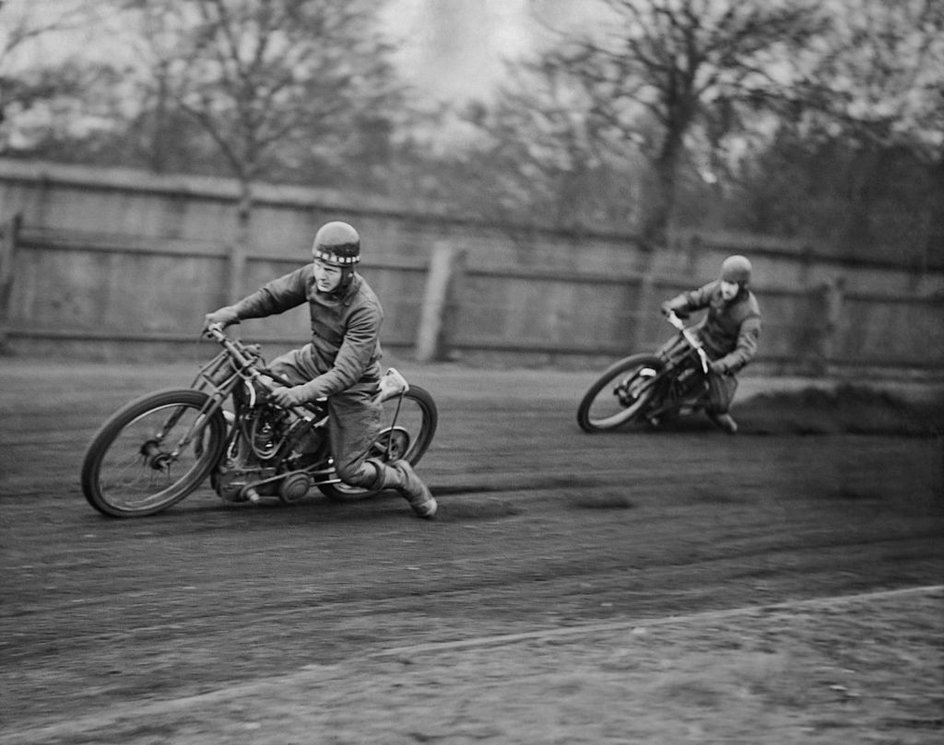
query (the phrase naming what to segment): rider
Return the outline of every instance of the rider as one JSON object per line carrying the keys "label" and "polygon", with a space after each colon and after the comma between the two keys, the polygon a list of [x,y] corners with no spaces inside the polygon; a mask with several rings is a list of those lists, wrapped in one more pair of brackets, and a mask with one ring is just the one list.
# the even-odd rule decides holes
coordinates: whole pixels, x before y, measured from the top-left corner
{"label": "rider", "polygon": [[731,434],[737,431],[737,424],[728,411],[737,387],[736,374],[755,357],[761,325],[761,313],[756,298],[748,288],[752,271],[751,263],[745,256],[733,255],[723,260],[719,278],[695,290],[684,292],[661,305],[663,313],[674,312],[679,318],[685,318],[693,311],[708,308],[707,314],[698,326],[696,331],[710,359],[708,415],[717,426]]}
{"label": "rider", "polygon": [[244,319],[268,317],[308,303],[312,335],[310,343],[274,359],[269,366],[272,372],[291,382],[292,386],[276,388],[271,397],[281,406],[292,406],[327,396],[331,447],[339,477],[347,484],[371,490],[396,488],[420,517],[431,518],[437,513],[437,502],[406,459],[387,464],[367,457],[367,452],[380,427],[382,406],[375,399],[381,374],[379,333],[384,313],[376,295],[355,268],[360,259],[360,236],[349,223],[335,221],[324,224],[316,233],[312,248],[313,262],[268,283],[233,305],[225,306],[205,315],[205,327],[217,323],[224,327]]}

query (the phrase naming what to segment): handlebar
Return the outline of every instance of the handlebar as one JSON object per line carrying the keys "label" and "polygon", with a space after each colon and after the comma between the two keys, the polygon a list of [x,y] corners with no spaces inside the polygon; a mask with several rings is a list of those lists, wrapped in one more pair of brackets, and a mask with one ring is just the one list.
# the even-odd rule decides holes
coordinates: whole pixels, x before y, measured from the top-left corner
{"label": "handlebar", "polygon": [[668,311],[665,315],[668,322],[681,333],[687,342],[691,345],[698,355],[701,363],[702,371],[707,375],[710,362],[706,353],[700,340],[683,322],[673,311]]}
{"label": "handlebar", "polygon": [[[224,332],[225,327],[219,323],[213,323],[204,329],[204,335],[219,343],[237,362],[253,381],[257,385],[265,391],[266,395],[280,387],[291,387],[291,382],[266,369],[254,365],[254,360],[258,355],[258,347],[254,345],[248,346],[236,339],[230,337]],[[322,413],[316,408],[309,404],[298,404],[287,407],[306,418],[310,418],[314,414]],[[250,386],[251,396],[255,396],[255,389]],[[318,402],[322,402],[326,399],[319,399]]]}
{"label": "handlebar", "polygon": [[203,330],[204,335],[212,338],[216,341],[220,342],[224,339],[230,338],[224,333],[224,326],[220,323],[214,323],[209,325]]}
{"label": "handlebar", "polygon": [[236,339],[231,338],[225,333],[223,324],[216,323],[208,325],[204,330],[203,334],[220,344],[233,358],[244,371],[256,382],[270,392],[274,387],[271,377],[265,374],[253,364],[255,359],[258,355],[258,348],[246,345]]}
{"label": "handlebar", "polygon": [[252,347],[249,347],[238,340],[230,337],[225,333],[223,324],[215,323],[207,326],[204,330],[204,335],[211,338],[225,348],[230,354],[234,356],[239,363],[245,367],[249,367],[252,361],[252,357],[256,356]]}
{"label": "handlebar", "polygon": [[665,315],[667,322],[669,323],[677,329],[684,332],[685,328],[684,324],[674,311],[668,311]]}

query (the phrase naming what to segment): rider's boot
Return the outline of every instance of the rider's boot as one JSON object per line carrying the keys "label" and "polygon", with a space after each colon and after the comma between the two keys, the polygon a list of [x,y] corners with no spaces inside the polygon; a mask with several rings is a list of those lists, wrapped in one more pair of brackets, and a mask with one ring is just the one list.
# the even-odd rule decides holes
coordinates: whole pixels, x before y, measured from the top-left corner
{"label": "rider's boot", "polygon": [[709,413],[708,415],[712,422],[726,433],[733,434],[737,432],[738,426],[736,422],[730,414],[726,412],[721,413]]}
{"label": "rider's boot", "polygon": [[398,490],[411,506],[417,516],[427,519],[433,518],[438,511],[438,504],[428,488],[416,474],[408,461],[398,460],[391,464],[377,464],[382,478],[382,488],[392,488]]}

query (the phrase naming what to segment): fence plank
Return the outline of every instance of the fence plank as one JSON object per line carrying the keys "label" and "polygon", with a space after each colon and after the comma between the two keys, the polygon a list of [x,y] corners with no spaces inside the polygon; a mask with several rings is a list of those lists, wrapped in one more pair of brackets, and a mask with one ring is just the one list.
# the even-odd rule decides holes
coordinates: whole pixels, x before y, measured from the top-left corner
{"label": "fence plank", "polygon": [[0,350],[5,349],[11,316],[11,308],[14,273],[15,254],[21,221],[21,217],[18,213],[4,223],[0,224]]}

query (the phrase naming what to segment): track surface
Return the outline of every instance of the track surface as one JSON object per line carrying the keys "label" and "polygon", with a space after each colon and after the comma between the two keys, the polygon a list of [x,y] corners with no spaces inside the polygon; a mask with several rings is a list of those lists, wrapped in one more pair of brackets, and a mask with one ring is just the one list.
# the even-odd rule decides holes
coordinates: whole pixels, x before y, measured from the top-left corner
{"label": "track surface", "polygon": [[65,722],[108,706],[190,696],[314,665],[329,665],[392,648],[591,624],[626,622],[810,598],[939,584],[944,573],[944,456],[940,438],[869,435],[723,434],[695,422],[674,432],[623,432],[589,437],[574,424],[574,407],[593,374],[493,373],[430,367],[403,371],[434,393],[440,409],[440,431],[419,470],[440,498],[440,519],[430,523],[413,518],[406,503],[392,493],[360,504],[336,505],[317,497],[291,507],[227,505],[205,489],[160,516],[133,521],[102,518],[86,504],[76,483],[84,446],[106,415],[132,396],[155,388],[189,383],[191,368],[112,370],[92,365],[41,369],[17,361],[0,369],[0,537],[3,565],[1,722],[15,731]]}

